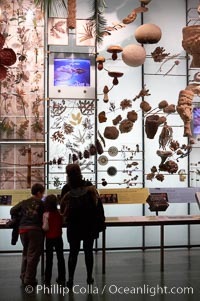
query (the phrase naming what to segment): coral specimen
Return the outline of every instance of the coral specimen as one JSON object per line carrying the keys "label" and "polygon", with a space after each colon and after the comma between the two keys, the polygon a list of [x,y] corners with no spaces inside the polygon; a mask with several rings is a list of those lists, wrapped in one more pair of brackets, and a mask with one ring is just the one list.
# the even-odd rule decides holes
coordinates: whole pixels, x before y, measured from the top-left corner
{"label": "coral specimen", "polygon": [[118,138],[119,134],[119,132],[117,128],[113,126],[107,126],[104,131],[104,137],[108,139],[112,139],[113,140]]}
{"label": "coral specimen", "polygon": [[140,104],[140,108],[141,108],[143,112],[147,112],[151,110],[151,107],[148,102],[147,102],[143,100]]}
{"label": "coral specimen", "polygon": [[135,110],[131,110],[133,111],[129,111],[127,114],[128,121],[129,120],[133,122],[135,122],[137,120],[138,116],[138,115]]}
{"label": "coral specimen", "polygon": [[169,105],[163,108],[163,112],[168,114],[175,113],[176,112],[176,108],[174,104],[170,104],[172,105]]}
{"label": "coral specimen", "polygon": [[132,107],[132,103],[131,100],[125,99],[122,101],[121,100],[120,106],[122,110],[124,110],[130,107]]}
{"label": "coral specimen", "polygon": [[125,119],[121,121],[119,127],[121,133],[127,133],[131,131],[133,127],[133,122],[128,119]]}
{"label": "coral specimen", "polygon": [[114,125],[120,124],[119,123],[122,119],[122,117],[123,116],[119,115],[114,119],[112,120],[113,124]]}
{"label": "coral specimen", "polygon": [[163,109],[168,106],[168,102],[165,100],[161,100],[163,101],[159,102],[158,107],[159,109]]}
{"label": "coral specimen", "polygon": [[103,111],[99,113],[98,116],[99,123],[102,123],[107,121],[107,119],[105,111]]}

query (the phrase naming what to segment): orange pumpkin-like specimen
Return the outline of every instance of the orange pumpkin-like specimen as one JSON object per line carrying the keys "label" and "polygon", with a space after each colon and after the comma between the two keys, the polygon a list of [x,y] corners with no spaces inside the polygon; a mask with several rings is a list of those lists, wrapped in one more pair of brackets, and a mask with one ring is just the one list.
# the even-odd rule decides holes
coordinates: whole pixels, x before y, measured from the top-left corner
{"label": "orange pumpkin-like specimen", "polygon": [[15,52],[10,48],[4,48],[0,50],[0,64],[7,66],[11,66],[11,65],[15,64],[15,63],[17,59]]}

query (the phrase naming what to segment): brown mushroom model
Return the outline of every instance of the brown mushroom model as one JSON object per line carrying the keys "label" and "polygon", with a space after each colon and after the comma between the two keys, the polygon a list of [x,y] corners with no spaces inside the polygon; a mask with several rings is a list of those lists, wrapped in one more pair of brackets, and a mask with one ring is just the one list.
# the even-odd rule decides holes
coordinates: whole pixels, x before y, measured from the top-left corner
{"label": "brown mushroom model", "polygon": [[162,36],[162,33],[160,27],[154,24],[148,23],[149,24],[144,24],[138,27],[135,32],[135,37],[137,41],[138,42],[142,44],[151,44],[158,43],[160,40]]}
{"label": "brown mushroom model", "polygon": [[150,3],[152,1],[150,0],[140,0],[141,4],[146,5]]}
{"label": "brown mushroom model", "polygon": [[112,59],[115,60],[118,58],[117,54],[123,51],[123,48],[122,47],[117,45],[112,45],[114,46],[110,46],[107,48],[107,52],[112,53]]}
{"label": "brown mushroom model", "polygon": [[122,77],[123,75],[123,73],[122,72],[110,71],[109,70],[108,74],[110,77],[114,77],[113,81],[113,85],[117,85],[119,83],[118,78],[118,77]]}
{"label": "brown mushroom model", "polygon": [[98,70],[102,70],[103,68],[103,64],[105,61],[105,57],[101,56],[99,56],[96,58],[96,62],[99,64],[97,66]]}
{"label": "brown mushroom model", "polygon": [[104,95],[103,100],[106,104],[109,100],[108,95],[109,89],[107,85],[105,85],[103,91]]}

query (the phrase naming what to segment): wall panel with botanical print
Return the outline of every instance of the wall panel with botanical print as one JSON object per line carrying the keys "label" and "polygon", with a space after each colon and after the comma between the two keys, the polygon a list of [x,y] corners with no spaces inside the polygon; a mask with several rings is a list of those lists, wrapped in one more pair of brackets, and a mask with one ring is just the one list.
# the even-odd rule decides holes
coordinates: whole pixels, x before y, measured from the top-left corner
{"label": "wall panel with botanical print", "polygon": [[[3,73],[5,66],[1,67],[0,72],[0,139],[3,143],[1,147],[0,167],[1,171],[0,188],[7,188],[11,189],[20,188],[27,188],[26,181],[26,168],[23,169],[18,160],[19,149],[17,145],[20,141],[20,148],[27,148],[27,144],[23,145],[23,141],[30,141],[31,153],[34,153],[38,147],[33,143],[44,142],[44,22],[43,15],[40,8],[36,9],[33,1],[29,0],[16,1],[1,1],[1,14],[0,18],[1,22],[0,28],[1,38],[5,38],[5,43],[2,45],[3,49],[12,49],[16,56],[16,61],[11,65],[6,65],[6,77]],[[32,168],[31,175],[31,183],[37,181],[44,182],[44,171],[40,170],[38,174]],[[40,162],[44,162],[44,148],[42,145],[42,158],[37,157],[33,160]],[[29,162],[30,165],[37,162]],[[9,180],[6,175],[10,175]],[[4,157],[7,152],[8,156]],[[42,169],[45,168],[43,163]]]}
{"label": "wall panel with botanical print", "polygon": [[85,99],[51,99],[49,102],[49,153],[48,163],[49,167],[48,178],[49,188],[60,188],[66,180],[65,173],[65,168],[68,163],[79,162],[83,175],[93,181],[95,177],[95,157],[98,151],[98,147],[96,146],[95,127],[95,100]]}

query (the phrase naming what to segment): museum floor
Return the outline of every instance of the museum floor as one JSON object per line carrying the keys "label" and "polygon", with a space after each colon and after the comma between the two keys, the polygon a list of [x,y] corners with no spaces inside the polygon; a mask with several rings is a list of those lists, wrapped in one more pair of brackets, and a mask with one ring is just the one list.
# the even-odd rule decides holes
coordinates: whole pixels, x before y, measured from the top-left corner
{"label": "museum floor", "polygon": [[[143,301],[150,300],[169,301],[167,300],[195,301],[200,299],[200,248],[194,248],[190,250],[184,249],[169,249],[165,250],[165,270],[162,274],[160,271],[160,264],[159,250],[134,251],[120,252],[107,252],[107,257],[106,274],[102,276],[101,269],[101,252],[95,253],[94,273],[95,283],[90,291],[85,282],[85,274],[84,257],[82,253],[80,254],[75,278],[75,285],[73,293],[66,293],[65,288],[61,288],[54,283],[50,286],[51,291],[43,290],[45,289],[41,284],[40,265],[38,271],[38,280],[39,284],[34,293],[26,293],[21,285],[19,277],[21,254],[16,254],[0,255],[0,301],[21,301],[25,300],[36,301],[57,301],[68,300],[72,301],[123,300],[139,300]],[[54,260],[53,282],[56,277],[56,260]],[[66,262],[69,253],[65,253]]]}

